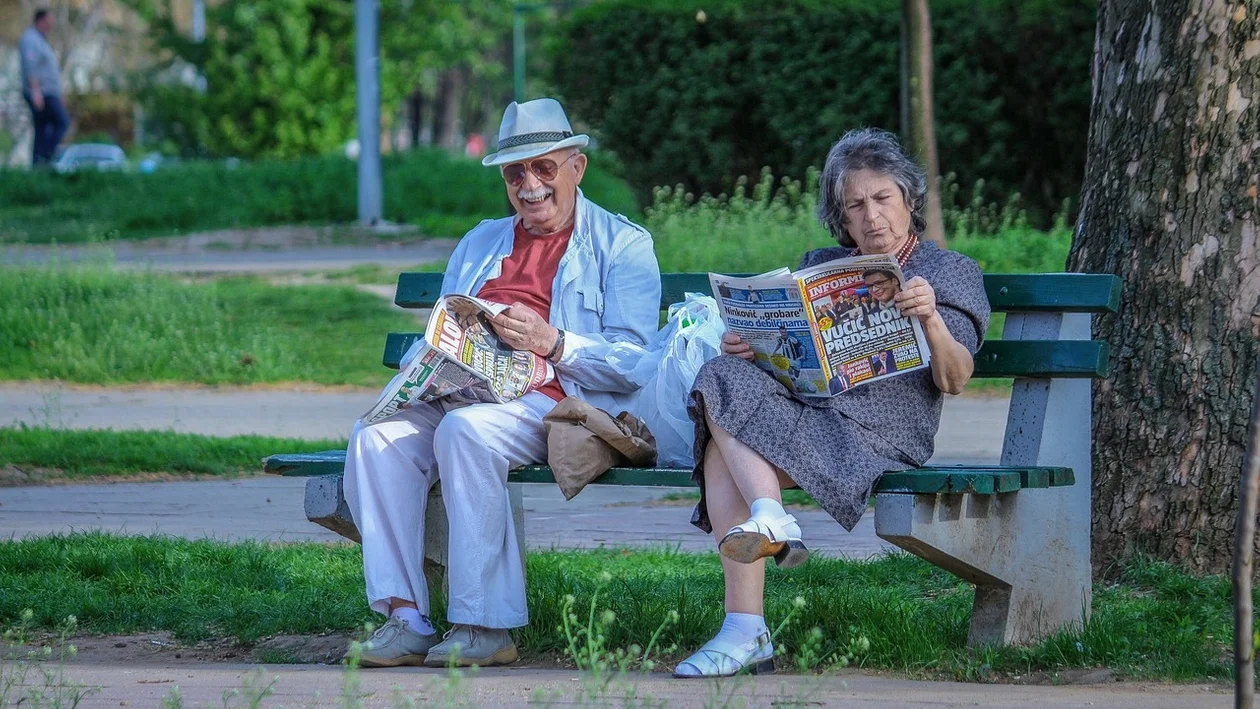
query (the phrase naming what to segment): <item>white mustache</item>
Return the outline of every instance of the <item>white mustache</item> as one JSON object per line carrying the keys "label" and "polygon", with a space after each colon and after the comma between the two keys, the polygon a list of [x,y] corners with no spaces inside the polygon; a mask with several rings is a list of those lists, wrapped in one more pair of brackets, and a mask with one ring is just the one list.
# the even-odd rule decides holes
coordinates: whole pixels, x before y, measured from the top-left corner
{"label": "white mustache", "polygon": [[518,198],[522,200],[535,201],[541,200],[550,196],[554,191],[547,187],[540,187],[534,190],[529,190],[522,187],[518,192]]}

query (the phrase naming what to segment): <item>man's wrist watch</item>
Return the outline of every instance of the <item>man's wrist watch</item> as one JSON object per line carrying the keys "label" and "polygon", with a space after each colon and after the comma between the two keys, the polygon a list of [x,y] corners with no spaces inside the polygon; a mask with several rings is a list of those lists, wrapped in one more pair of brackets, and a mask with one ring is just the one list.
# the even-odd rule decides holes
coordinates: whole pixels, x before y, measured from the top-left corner
{"label": "man's wrist watch", "polygon": [[565,333],[562,329],[557,329],[557,338],[555,343],[549,352],[545,355],[545,359],[554,362],[557,355],[562,352],[563,347],[565,340]]}

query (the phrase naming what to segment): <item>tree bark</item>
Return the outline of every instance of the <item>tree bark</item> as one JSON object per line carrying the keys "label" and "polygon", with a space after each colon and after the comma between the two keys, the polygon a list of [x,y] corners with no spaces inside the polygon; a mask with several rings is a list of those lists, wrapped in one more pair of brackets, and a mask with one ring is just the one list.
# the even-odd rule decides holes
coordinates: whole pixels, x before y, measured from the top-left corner
{"label": "tree bark", "polygon": [[1112,375],[1094,387],[1093,558],[1098,571],[1141,552],[1182,563],[1195,570],[1221,572],[1229,568],[1248,418],[1256,387],[1250,375],[1256,348],[1249,321],[1260,294],[1260,244],[1257,239],[1260,144],[1260,1],[1162,0],[1141,3],[1101,0],[1098,15],[1089,144],[1081,211],[1068,264],[1071,271],[1116,273],[1124,280],[1119,314],[1099,318],[1095,335],[1112,343]]}
{"label": "tree bark", "polygon": [[[1246,543],[1254,539],[1256,530],[1257,499],[1260,494],[1260,398],[1254,402],[1249,427],[1249,435],[1242,477],[1233,564],[1235,697],[1235,706],[1239,709],[1253,709],[1255,688],[1253,624],[1254,618],[1252,583],[1254,572],[1254,543]],[[1260,337],[1260,314],[1253,319],[1253,337]],[[1257,358],[1255,382],[1260,387],[1260,358]]]}
{"label": "tree bark", "polygon": [[926,220],[925,238],[945,248],[945,236],[939,186],[939,171],[933,109],[933,62],[930,15],[927,0],[902,0],[902,116],[902,133],[911,152],[925,168],[927,175],[928,195],[924,213]]}

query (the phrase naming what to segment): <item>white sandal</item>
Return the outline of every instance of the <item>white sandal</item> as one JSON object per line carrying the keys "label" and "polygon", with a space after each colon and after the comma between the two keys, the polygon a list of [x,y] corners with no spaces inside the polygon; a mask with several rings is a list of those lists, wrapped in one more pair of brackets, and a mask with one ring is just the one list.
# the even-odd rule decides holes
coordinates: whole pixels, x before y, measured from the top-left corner
{"label": "white sandal", "polygon": [[679,678],[729,677],[745,671],[750,674],[769,674],[774,673],[773,650],[768,630],[747,643],[735,645],[716,636],[676,667],[673,676]]}
{"label": "white sandal", "polygon": [[783,568],[793,568],[806,562],[809,556],[809,551],[801,539],[800,529],[792,515],[785,515],[776,519],[770,519],[753,517],[745,522],[730,529],[719,544],[719,551],[723,556],[742,563],[752,563],[762,558],[773,557],[777,565]]}

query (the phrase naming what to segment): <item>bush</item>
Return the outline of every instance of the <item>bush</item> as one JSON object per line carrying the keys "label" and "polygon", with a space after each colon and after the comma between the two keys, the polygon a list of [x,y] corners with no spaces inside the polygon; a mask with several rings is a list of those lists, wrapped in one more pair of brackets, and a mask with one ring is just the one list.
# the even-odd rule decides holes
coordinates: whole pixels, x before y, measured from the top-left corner
{"label": "bush", "polygon": [[[785,178],[777,182],[769,172],[764,170],[759,181],[750,186],[748,180],[741,178],[730,195],[696,197],[680,187],[657,189],[653,205],[646,210],[645,225],[653,235],[657,256],[663,272],[712,271],[727,273],[762,272],[783,266],[795,268],[805,251],[836,244],[816,218],[816,175],[810,174],[803,183]],[[1059,220],[1048,232],[1029,227],[1017,212],[988,205],[974,205],[968,209],[951,212],[948,222],[957,225],[949,240],[949,247],[976,259],[984,272],[1058,272],[1064,270],[1072,232]]]}
{"label": "bush", "polygon": [[[716,193],[741,176],[754,176],[766,165],[779,174],[801,175],[822,162],[831,144],[847,129],[867,125],[896,130],[899,126],[899,4],[894,0],[785,0],[771,4],[748,0],[716,0],[700,10],[664,0],[620,0],[592,5],[573,14],[556,46],[554,79],[569,110],[595,126],[603,145],[621,156],[632,184],[644,199],[655,185],[683,184],[688,191]],[[985,201],[1000,201],[1018,191],[1036,224],[1049,225],[1063,197],[1079,193],[1088,125],[1095,5],[1087,0],[937,0],[932,3],[935,68],[936,117],[941,169],[967,186],[986,176]]]}
{"label": "bush", "polygon": [[[284,224],[324,224],[353,222],[357,216],[356,164],[342,157],[330,156],[287,161],[173,163],[151,174],[84,171],[66,175],[36,171],[0,171],[0,242],[60,243],[173,234],[190,231]],[[428,235],[459,236],[482,219],[503,216],[508,209],[503,182],[497,172],[474,161],[431,149],[388,156],[383,160],[384,215],[387,220],[415,224]],[[592,155],[584,186],[588,195],[607,208],[637,217],[638,207],[626,184],[603,169],[600,155]]]}

